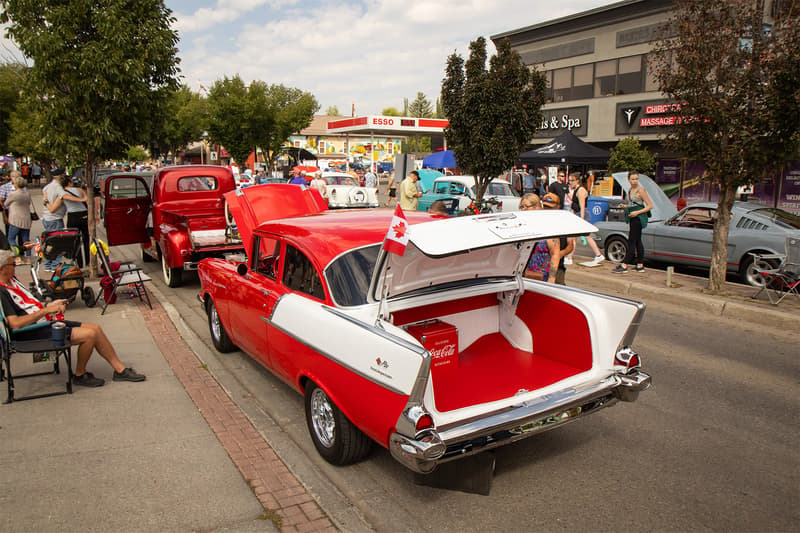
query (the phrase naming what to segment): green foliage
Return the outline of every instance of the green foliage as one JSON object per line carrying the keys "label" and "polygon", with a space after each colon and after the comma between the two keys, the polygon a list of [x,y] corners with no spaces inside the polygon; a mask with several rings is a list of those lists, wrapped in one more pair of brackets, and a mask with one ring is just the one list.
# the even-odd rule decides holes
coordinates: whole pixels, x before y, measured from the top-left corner
{"label": "green foliage", "polygon": [[11,114],[17,107],[23,87],[27,70],[24,65],[18,63],[0,64],[0,153],[5,154],[11,150],[10,143],[10,138],[12,130],[10,124]]}
{"label": "green foliage", "polygon": [[627,171],[636,171],[650,176],[655,168],[656,157],[640,145],[639,140],[633,137],[628,137],[619,141],[615,147],[611,149],[611,155],[608,162],[608,172],[613,173]]}
{"label": "green foliage", "polygon": [[704,162],[708,170],[708,179],[719,185],[720,197],[713,239],[710,285],[712,291],[721,290],[725,277],[725,266],[730,213],[737,187],[774,175],[797,150],[800,109],[800,21],[796,13],[778,17],[769,34],[760,31],[765,17],[763,0],[676,0],[674,16],[669,22],[676,37],[659,42],[651,56],[651,67],[662,91],[674,102],[680,103],[674,111],[679,120],[666,142],[669,148],[692,159]]}
{"label": "green foliage", "polygon": [[381,115],[386,116],[403,116],[402,112],[400,112],[397,108],[393,107],[387,107],[382,110]]}
{"label": "green foliage", "polygon": [[329,116],[340,116],[340,113],[337,106],[333,105],[334,106],[329,106],[326,110],[326,115]]}
{"label": "green foliage", "polygon": [[546,82],[542,73],[525,67],[518,53],[512,51],[508,40],[502,40],[497,47],[497,54],[491,58],[487,69],[486,41],[482,37],[470,43],[470,56],[466,62],[456,53],[448,57],[441,95],[442,108],[450,123],[445,130],[448,145],[454,152],[461,170],[476,177],[478,203],[490,181],[518,162],[518,157],[542,120],[541,108],[544,102]]}
{"label": "green foliage", "polygon": [[254,81],[247,87],[238,75],[234,77],[216,81],[209,92],[208,103],[208,131],[213,141],[222,144],[239,164],[244,164],[250,153],[257,147],[262,147],[271,168],[284,143],[292,133],[298,132],[309,125],[319,106],[313,95],[295,88],[289,88],[282,85],[268,85],[261,81]]}
{"label": "green foliage", "polygon": [[153,133],[153,157],[157,157],[160,153],[175,152],[191,143],[200,140],[203,131],[208,130],[208,100],[198,93],[191,91],[189,87],[184,84],[176,91],[170,94],[165,106],[165,118],[160,129]]}
{"label": "green foliage", "polygon": [[136,146],[130,146],[126,153],[127,160],[136,162],[137,161],[141,162],[146,160],[150,158],[150,155],[147,151],[143,146],[138,145]]}
{"label": "green foliage", "polygon": [[425,118],[431,118],[433,115],[432,105],[422,92],[418,92],[414,101],[409,104],[408,109],[407,116]]}

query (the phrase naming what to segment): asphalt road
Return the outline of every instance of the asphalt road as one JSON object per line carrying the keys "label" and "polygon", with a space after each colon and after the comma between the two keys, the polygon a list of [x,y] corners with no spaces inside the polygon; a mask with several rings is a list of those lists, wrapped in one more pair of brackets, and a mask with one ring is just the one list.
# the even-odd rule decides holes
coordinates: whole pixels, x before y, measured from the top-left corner
{"label": "asphalt road", "polygon": [[[621,404],[575,423],[496,450],[496,470],[488,496],[416,485],[413,474],[394,461],[386,450],[378,447],[366,462],[343,468],[332,467],[319,458],[306,431],[302,398],[242,353],[221,355],[213,351],[205,317],[196,298],[200,283],[192,276],[179,289],[167,289],[161,281],[159,264],[147,263],[157,286],[198,338],[190,342],[248,416],[343,530],[417,531],[677,530],[794,531],[800,521],[800,454],[797,447],[800,367],[796,334],[755,328],[651,302],[634,346],[643,355],[645,368],[653,375],[654,386],[632,404]],[[129,259],[140,258],[136,247],[124,247]]]}

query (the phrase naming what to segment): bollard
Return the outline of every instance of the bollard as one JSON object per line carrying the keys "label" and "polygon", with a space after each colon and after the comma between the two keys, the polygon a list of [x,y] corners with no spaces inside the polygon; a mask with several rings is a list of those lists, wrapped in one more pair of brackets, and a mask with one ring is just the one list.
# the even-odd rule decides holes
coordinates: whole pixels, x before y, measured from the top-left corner
{"label": "bollard", "polygon": [[671,287],[673,286],[672,282],[672,278],[674,271],[674,267],[672,266],[668,266],[666,270],[666,285],[667,287]]}

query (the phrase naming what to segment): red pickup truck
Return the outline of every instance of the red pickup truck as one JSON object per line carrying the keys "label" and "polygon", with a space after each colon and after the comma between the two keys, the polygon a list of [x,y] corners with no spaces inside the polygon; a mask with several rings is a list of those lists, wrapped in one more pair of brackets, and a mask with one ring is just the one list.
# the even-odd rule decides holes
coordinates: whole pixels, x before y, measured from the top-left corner
{"label": "red pickup truck", "polygon": [[210,165],[182,165],[161,168],[153,177],[151,185],[146,176],[129,173],[112,174],[105,179],[102,190],[104,201],[103,213],[107,237],[110,245],[142,243],[142,257],[144,261],[161,260],[164,281],[170,288],[181,285],[184,271],[196,270],[200,260],[209,257],[221,258],[243,253],[243,247],[238,237],[232,234],[226,220],[224,194],[236,189],[234,177],[229,168]]}

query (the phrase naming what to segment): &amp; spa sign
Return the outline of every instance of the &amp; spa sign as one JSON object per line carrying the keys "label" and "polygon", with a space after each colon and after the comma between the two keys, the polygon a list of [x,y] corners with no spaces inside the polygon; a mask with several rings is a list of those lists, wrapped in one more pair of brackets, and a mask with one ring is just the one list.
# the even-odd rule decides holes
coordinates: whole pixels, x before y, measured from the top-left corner
{"label": "&amp; spa sign", "polygon": [[670,103],[663,99],[654,101],[643,101],[617,104],[616,110],[615,135],[648,134],[660,133],[674,125],[678,119],[677,114],[680,104]]}
{"label": "&amp; spa sign", "polygon": [[588,106],[554,109],[542,109],[543,120],[533,138],[552,138],[568,130],[578,137],[587,135],[588,129]]}

